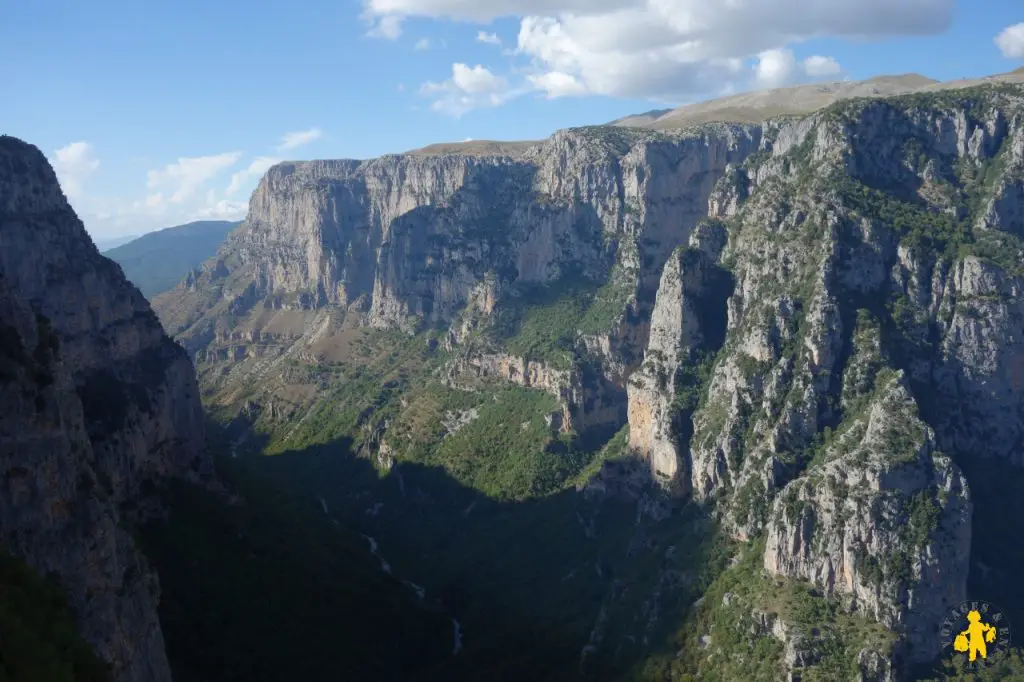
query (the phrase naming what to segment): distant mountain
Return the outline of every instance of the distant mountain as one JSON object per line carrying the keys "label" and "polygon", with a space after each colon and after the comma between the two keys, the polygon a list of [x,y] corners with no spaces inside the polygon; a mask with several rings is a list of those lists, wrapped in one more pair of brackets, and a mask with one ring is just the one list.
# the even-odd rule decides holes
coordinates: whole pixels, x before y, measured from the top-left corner
{"label": "distant mountain", "polygon": [[121,265],[125,275],[148,298],[172,288],[192,269],[197,267],[214,255],[226,236],[241,222],[219,221],[199,221],[150,233],[105,252],[104,255]]}
{"label": "distant mountain", "polygon": [[671,112],[673,109],[656,109],[642,113],[628,116],[612,121],[606,125],[622,127],[645,127],[652,123],[659,118]]}
{"label": "distant mountain", "polygon": [[139,235],[129,235],[125,236],[117,237],[106,239],[94,239],[94,243],[99,251],[103,253],[110,250],[139,238]]}
{"label": "distant mountain", "polygon": [[663,112],[653,111],[613,121],[610,125],[651,128],[659,130],[676,129],[707,122],[756,123],[781,115],[803,115],[820,109],[837,101],[863,97],[887,97],[910,93],[961,88],[992,83],[1024,83],[1024,70],[1019,69],[1013,72],[980,78],[940,82],[918,74],[881,76],[861,81],[849,81],[809,84],[771,90],[753,91],[692,104]]}
{"label": "distant mountain", "polygon": [[775,116],[805,114],[822,108],[836,101],[858,97],[879,97],[900,95],[922,89],[938,82],[917,74],[900,75],[875,77],[867,80],[809,84],[770,90],[753,91],[683,106],[668,112],[646,126],[657,129],[667,129],[714,121],[741,123],[756,123]]}

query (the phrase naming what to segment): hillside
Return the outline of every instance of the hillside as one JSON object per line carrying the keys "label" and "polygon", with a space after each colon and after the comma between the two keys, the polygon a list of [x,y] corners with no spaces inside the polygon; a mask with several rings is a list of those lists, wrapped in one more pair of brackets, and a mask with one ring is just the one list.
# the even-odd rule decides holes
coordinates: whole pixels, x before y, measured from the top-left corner
{"label": "hillside", "polygon": [[643,113],[627,116],[610,122],[606,125],[624,127],[644,127],[652,123],[663,116],[671,112],[673,109],[655,109]]}
{"label": "hillside", "polygon": [[[967,599],[990,599],[1016,621],[1024,617],[1023,555],[998,537],[1024,531],[1014,519],[1024,418],[1019,292],[1024,284],[1024,88],[993,81],[980,86],[838,100],[813,113],[753,123],[715,123],[680,129],[593,127],[566,130],[513,152],[497,149],[280,164],[260,180],[247,219],[203,268],[153,302],[159,317],[195,358],[206,410],[227,427],[244,470],[265,473],[300,499],[317,501],[387,549],[389,566],[438,596],[466,634],[457,655],[420,679],[665,680],[946,678],[952,650],[934,634],[948,610]],[[929,86],[919,79],[895,79],[894,88]]]}
{"label": "hillside", "polygon": [[129,235],[125,236],[94,240],[97,249],[102,253],[110,250],[139,238],[139,235]]}
{"label": "hillside", "polygon": [[229,233],[238,226],[240,222],[220,221],[198,221],[149,233],[126,243],[103,251],[104,255],[120,265],[126,277],[148,298],[172,288],[192,270],[214,255]]}
{"label": "hillside", "polygon": [[745,123],[757,123],[770,118],[785,115],[802,115],[815,111],[838,101],[860,97],[891,96],[913,92],[937,83],[933,80],[916,74],[896,76],[882,76],[860,81],[849,81],[800,85],[778,89],[753,91],[684,106],[667,112],[650,123],[649,127],[660,129],[674,128],[712,121],[727,121]]}

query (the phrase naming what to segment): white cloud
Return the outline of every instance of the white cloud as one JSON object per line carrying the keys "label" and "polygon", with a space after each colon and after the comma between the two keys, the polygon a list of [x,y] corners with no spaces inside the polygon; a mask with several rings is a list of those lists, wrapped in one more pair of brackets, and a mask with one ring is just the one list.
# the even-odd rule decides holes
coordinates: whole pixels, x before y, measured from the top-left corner
{"label": "white cloud", "polygon": [[495,33],[488,33],[484,31],[479,31],[476,38],[476,41],[482,43],[502,46],[502,39]]}
{"label": "white cloud", "polygon": [[243,202],[224,199],[217,201],[211,194],[206,204],[198,208],[188,215],[186,221],[199,220],[238,220],[243,219],[246,215],[248,207],[247,203]]}
{"label": "white cloud", "polygon": [[179,158],[176,163],[166,165],[163,169],[148,171],[147,187],[151,190],[156,190],[161,196],[165,191],[170,193],[169,203],[179,204],[192,197],[195,191],[224,170],[236,164],[241,157],[241,152],[229,152],[221,154],[201,157]]}
{"label": "white cloud", "polygon": [[761,53],[755,66],[755,79],[757,86],[765,88],[775,88],[790,84],[837,76],[843,71],[840,65],[834,58],[816,55],[806,58],[801,63],[797,61],[790,49],[775,49]]}
{"label": "white cloud", "polygon": [[994,40],[1001,51],[1004,57],[1014,59],[1024,59],[1024,22],[1022,22],[1008,27],[998,34]]}
{"label": "white cloud", "polygon": [[481,65],[470,67],[462,63],[455,63],[452,67],[452,77],[444,82],[425,82],[420,89],[420,94],[434,99],[430,107],[436,111],[458,117],[473,109],[498,106],[521,93],[511,89],[506,79],[496,75]]}
{"label": "white cloud", "polygon": [[454,63],[452,80],[459,89],[469,93],[491,93],[500,91],[506,88],[507,84],[503,78],[494,75],[487,69],[479,65],[471,68],[461,63]]}
{"label": "white cloud", "polygon": [[774,88],[782,86],[791,80],[796,69],[797,63],[792,51],[784,49],[774,49],[762,52],[759,56],[755,69],[757,83],[761,86],[767,88]]}
{"label": "white cloud", "polygon": [[294,149],[306,145],[322,137],[322,131],[315,127],[308,130],[289,132],[285,133],[277,147],[278,152]]}
{"label": "white cloud", "polygon": [[274,157],[264,156],[251,159],[248,165],[232,173],[229,183],[221,184],[216,181],[241,159],[241,152],[229,152],[208,156],[181,158],[160,168],[149,170],[146,176],[146,191],[135,196],[89,196],[76,203],[76,208],[91,235],[105,237],[123,234],[140,234],[165,227],[202,219],[223,220],[236,220],[245,217],[248,203],[238,194],[280,160]]}
{"label": "white cloud", "polygon": [[98,159],[94,158],[92,146],[88,142],[78,141],[56,150],[53,166],[66,196],[70,199],[82,198],[83,183],[99,168],[100,163]]}
{"label": "white cloud", "polygon": [[840,65],[834,58],[816,55],[804,59],[803,66],[806,74],[811,77],[824,77],[837,75],[841,73],[842,69]]}
{"label": "white cloud", "polygon": [[[903,35],[933,35],[946,29],[951,22],[954,0],[618,0],[364,0],[365,15],[376,21],[421,17],[485,23],[500,17],[517,17],[520,22],[517,57],[528,62],[525,81],[551,97],[587,94],[685,100],[736,90],[840,74],[836,60],[817,56],[790,63],[786,51],[798,43],[817,38],[875,39]],[[753,60],[755,70],[736,67]]]}
{"label": "white cloud", "polygon": [[632,0],[365,0],[366,15],[372,17],[388,16],[403,17],[416,16],[438,18],[448,18],[484,22],[504,16],[515,16],[532,13],[604,11],[637,3]]}
{"label": "white cloud", "polygon": [[232,175],[230,183],[224,193],[228,196],[233,195],[247,183],[252,180],[261,177],[272,166],[280,162],[282,160],[274,157],[256,157],[247,168]]}
{"label": "white cloud", "polygon": [[427,38],[422,38],[415,44],[414,49],[420,51],[429,50],[431,46],[431,41]]}
{"label": "white cloud", "polygon": [[572,75],[556,71],[552,71],[543,74],[527,76],[535,88],[544,92],[548,98],[554,98],[566,96],[578,96],[587,94],[587,87]]}
{"label": "white cloud", "polygon": [[382,17],[375,21],[370,16],[371,26],[367,34],[370,37],[391,40],[396,40],[402,35],[402,17],[393,15]]}

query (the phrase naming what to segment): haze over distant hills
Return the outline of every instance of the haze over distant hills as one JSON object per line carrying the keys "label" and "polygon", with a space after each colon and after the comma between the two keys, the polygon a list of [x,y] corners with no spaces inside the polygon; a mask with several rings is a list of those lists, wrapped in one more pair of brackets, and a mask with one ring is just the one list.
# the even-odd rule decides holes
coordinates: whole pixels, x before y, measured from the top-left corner
{"label": "haze over distant hills", "polygon": [[174,287],[190,270],[197,267],[214,255],[226,236],[241,222],[223,221],[198,221],[179,226],[167,228],[150,233],[104,252],[106,256],[121,265],[126,277],[148,298]]}
{"label": "haze over distant hills", "polygon": [[124,236],[101,239],[93,239],[94,243],[100,252],[104,253],[121,245],[126,244],[134,240],[138,239],[140,235],[133,235]]}

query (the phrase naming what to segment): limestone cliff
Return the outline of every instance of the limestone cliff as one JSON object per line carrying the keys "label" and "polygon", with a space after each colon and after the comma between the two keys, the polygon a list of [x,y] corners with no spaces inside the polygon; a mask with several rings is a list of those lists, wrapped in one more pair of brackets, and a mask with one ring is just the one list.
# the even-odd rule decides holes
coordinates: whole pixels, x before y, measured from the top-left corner
{"label": "limestone cliff", "polygon": [[653,292],[660,274],[660,265],[706,212],[708,195],[729,164],[740,162],[758,147],[759,129],[734,126],[674,135],[591,129],[564,131],[519,157],[393,156],[365,162],[333,161],[281,164],[269,170],[252,197],[245,226],[233,234],[216,261],[194,274],[176,291],[156,301],[165,323],[188,343],[203,336],[225,310],[242,316],[254,307],[353,307],[366,315],[365,323],[376,326],[400,326],[412,320],[451,322],[488,275],[497,277],[501,286],[551,282],[574,270],[593,280],[604,280],[616,259],[639,266],[638,278]]}
{"label": "limestone cliff", "polygon": [[0,542],[42,572],[55,571],[67,591],[83,635],[111,665],[115,680],[138,682],[171,679],[156,611],[159,591],[155,574],[149,570],[122,522],[122,510],[141,509],[147,484],[166,476],[198,478],[211,474],[210,462],[204,448],[202,413],[193,368],[184,351],[166,336],[142,295],[126,281],[118,266],[99,255],[62,193],[53,171],[37,148],[4,136],[0,140],[0,327],[4,381],[0,383],[0,463],[4,485],[0,495]]}
{"label": "limestone cliff", "polygon": [[[285,164],[270,170],[251,199],[249,218],[214,260],[156,303],[163,319],[200,358],[211,392],[223,405],[241,405],[253,377],[283,376],[282,362],[327,358],[329,342],[354,327],[438,331],[448,365],[435,375],[457,386],[468,375],[501,379],[550,392],[560,401],[562,430],[629,425],[627,449],[665,486],[711,508],[734,539],[768,541],[761,567],[778,578],[811,582],[850,611],[883,624],[900,637],[911,661],[936,654],[937,643],[925,634],[938,613],[965,595],[973,501],[959,464],[992,457],[1019,466],[1024,415],[1021,290],[1024,258],[1024,92],[1020,86],[991,85],[910,96],[843,102],[816,113],[748,126],[707,125],[680,132],[594,128],[563,131],[512,156],[408,155],[373,160]],[[637,471],[617,463],[602,468],[601,486],[614,489],[613,470]],[[300,422],[314,412],[298,398],[291,412]],[[866,667],[889,670],[895,662],[870,660]]]}
{"label": "limestone cliff", "polygon": [[927,660],[935,654],[934,625],[965,596],[969,562],[971,505],[966,479],[949,457],[937,451],[932,433],[916,416],[916,407],[900,375],[890,374],[877,378],[878,386],[859,416],[851,420],[822,451],[822,463],[811,466],[808,473],[787,485],[775,500],[768,523],[764,567],[770,572],[804,579],[823,587],[827,595],[849,599],[851,609],[865,614],[890,628],[906,630],[910,656]]}
{"label": "limestone cliff", "polygon": [[713,312],[724,305],[730,286],[728,274],[716,264],[727,239],[724,226],[716,223],[701,223],[691,236],[689,248],[676,250],[665,265],[651,317],[648,346],[641,367],[631,375],[628,388],[628,421],[630,428],[629,446],[632,452],[650,463],[652,475],[665,486],[678,492],[688,492],[690,483],[689,472],[684,470],[686,457],[683,451],[687,437],[684,424],[689,419],[695,405],[677,401],[676,396],[686,390],[688,377],[680,376],[684,367],[694,362],[699,351],[721,343],[724,320],[713,319]]}

